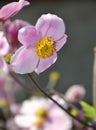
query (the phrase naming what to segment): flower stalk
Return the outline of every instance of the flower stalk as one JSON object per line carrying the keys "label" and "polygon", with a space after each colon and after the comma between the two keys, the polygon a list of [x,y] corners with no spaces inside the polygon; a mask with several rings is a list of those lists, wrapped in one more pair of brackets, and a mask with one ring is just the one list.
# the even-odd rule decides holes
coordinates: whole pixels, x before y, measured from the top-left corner
{"label": "flower stalk", "polygon": [[89,124],[85,122],[84,122],[76,117],[77,116],[72,115],[68,110],[61,105],[48,94],[44,91],[41,87],[33,77],[31,74],[28,74],[29,79],[34,83],[35,87],[39,89],[41,92],[42,93],[46,96],[57,105],[63,110],[70,116],[85,126],[92,128],[95,130],[95,128],[91,123]]}
{"label": "flower stalk", "polygon": [[[96,109],[96,47],[94,47],[94,57],[93,70],[93,104],[95,111]],[[95,117],[96,119],[96,115],[95,113]]]}

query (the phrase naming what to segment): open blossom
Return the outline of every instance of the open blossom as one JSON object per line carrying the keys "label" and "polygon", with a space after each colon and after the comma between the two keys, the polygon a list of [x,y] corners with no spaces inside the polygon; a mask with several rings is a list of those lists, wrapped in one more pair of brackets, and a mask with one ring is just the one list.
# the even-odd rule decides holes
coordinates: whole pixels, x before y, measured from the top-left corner
{"label": "open blossom", "polygon": [[23,28],[19,30],[18,38],[19,40],[23,45],[21,48],[19,48],[13,56],[11,60],[11,65],[12,65],[15,72],[18,73],[22,74],[26,73],[30,73],[34,71],[39,74],[40,73],[44,71],[52,65],[57,59],[57,53],[63,46],[66,42],[67,38],[67,36],[65,33],[65,26],[63,20],[57,16],[52,14],[44,14],[46,15],[42,15],[38,20],[35,26],[29,26],[23,27]]}
{"label": "open blossom", "polygon": [[41,130],[39,129],[46,130],[58,130],[58,126],[60,130],[71,130],[72,126],[72,120],[70,116],[68,115],[61,109],[55,104],[51,102],[51,104],[48,99],[40,97],[33,97],[32,99],[24,101],[24,102],[21,107],[20,112],[20,114],[16,115],[14,119],[16,125],[20,128],[21,128],[21,130],[25,129],[28,130]]}
{"label": "open blossom", "polygon": [[0,21],[4,21],[11,17],[15,15],[25,6],[29,4],[29,2],[25,0],[19,0],[19,2],[13,2],[8,4],[4,6],[0,9]]}

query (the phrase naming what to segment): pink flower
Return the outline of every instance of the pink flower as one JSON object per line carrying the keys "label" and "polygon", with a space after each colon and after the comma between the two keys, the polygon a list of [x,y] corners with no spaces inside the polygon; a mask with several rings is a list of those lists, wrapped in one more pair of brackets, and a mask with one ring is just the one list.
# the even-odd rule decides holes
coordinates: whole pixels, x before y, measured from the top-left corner
{"label": "pink flower", "polygon": [[38,20],[35,26],[27,26],[20,29],[18,36],[19,41],[23,44],[23,46],[17,50],[15,54],[13,56],[11,60],[11,65],[12,65],[15,72],[18,73],[22,74],[26,73],[30,73],[34,71],[39,74],[40,73],[44,71],[48,68],[53,64],[54,64],[57,59],[57,53],[63,46],[66,42],[67,38],[67,36],[65,33],[65,26],[63,20],[57,16],[52,14],[44,14],[46,15],[42,15]]}
{"label": "pink flower", "polygon": [[[19,48],[22,44],[18,41],[18,30],[23,27],[27,25],[28,25],[30,24],[22,20],[16,20],[12,22],[9,20],[7,20],[4,24],[4,28],[6,33],[6,37],[5,36],[3,31],[1,27],[0,36],[0,68],[4,70],[5,71],[9,71],[10,66],[8,66],[8,63],[7,65],[4,59],[4,55],[6,58],[6,56],[10,51],[13,52]],[[8,39],[8,41],[6,40]],[[10,44],[10,48],[9,46]],[[6,38],[7,37],[7,39]]]}
{"label": "pink flower", "polygon": [[[52,102],[50,103],[49,99],[40,97],[34,97],[30,100],[28,100],[24,101],[24,102],[21,107],[20,112],[20,113],[16,115],[14,119],[15,123],[19,128],[29,130],[40,130],[38,129],[47,130],[58,130],[58,127],[61,130],[71,130],[72,126],[72,120],[70,116],[61,109],[55,104]],[[65,104],[65,102],[62,102],[62,104]]]}
{"label": "pink flower", "polygon": [[1,8],[0,13],[0,21],[4,21],[13,16],[17,14],[24,6],[29,5],[29,2],[25,0],[19,0],[19,2],[13,2],[6,5]]}
{"label": "pink flower", "polygon": [[19,29],[25,26],[29,25],[29,23],[22,20],[16,19],[18,20],[12,21],[14,22],[9,21],[9,20],[4,23],[5,31],[6,31],[6,35],[9,41],[9,43],[13,52],[22,45],[18,40],[18,33]]}
{"label": "pink flower", "polygon": [[67,99],[68,101],[73,103],[78,102],[83,99],[84,95],[85,97],[85,92],[86,92],[84,87],[81,85],[72,85],[67,91],[65,94],[66,101]]}

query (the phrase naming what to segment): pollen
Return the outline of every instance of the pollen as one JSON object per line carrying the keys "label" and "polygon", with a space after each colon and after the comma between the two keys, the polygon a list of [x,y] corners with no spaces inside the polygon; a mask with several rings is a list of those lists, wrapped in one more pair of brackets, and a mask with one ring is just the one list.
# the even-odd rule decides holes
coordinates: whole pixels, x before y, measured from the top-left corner
{"label": "pollen", "polygon": [[36,48],[36,52],[37,56],[41,58],[45,58],[50,57],[53,53],[55,49],[54,48],[54,42],[50,39],[52,38],[47,37],[43,39],[38,42],[37,41]]}
{"label": "pollen", "polygon": [[40,128],[45,121],[47,117],[48,113],[47,110],[44,109],[44,108],[41,108],[37,109],[35,113],[34,113],[37,118],[37,119],[34,123],[34,125],[38,128]]}
{"label": "pollen", "polygon": [[43,108],[39,108],[35,113],[36,116],[46,118],[47,116],[47,111],[44,109]]}
{"label": "pollen", "polygon": [[37,119],[38,120],[34,122],[33,125],[37,127],[38,128],[40,128],[45,121],[45,118],[41,118],[41,117]]}

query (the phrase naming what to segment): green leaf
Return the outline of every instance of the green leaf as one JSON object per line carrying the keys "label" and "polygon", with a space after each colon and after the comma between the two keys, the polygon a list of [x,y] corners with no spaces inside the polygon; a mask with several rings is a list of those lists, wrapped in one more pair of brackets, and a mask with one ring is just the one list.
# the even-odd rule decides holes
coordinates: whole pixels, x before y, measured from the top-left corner
{"label": "green leaf", "polygon": [[80,102],[80,103],[82,107],[85,112],[85,116],[89,118],[95,118],[96,116],[95,110],[94,107],[83,101]]}

